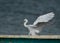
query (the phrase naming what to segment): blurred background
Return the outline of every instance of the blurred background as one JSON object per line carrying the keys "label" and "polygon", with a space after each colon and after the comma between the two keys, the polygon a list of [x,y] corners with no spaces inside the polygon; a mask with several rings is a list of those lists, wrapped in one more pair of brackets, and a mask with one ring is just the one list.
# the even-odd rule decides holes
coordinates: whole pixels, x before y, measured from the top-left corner
{"label": "blurred background", "polygon": [[54,17],[55,21],[54,24],[43,29],[42,30],[40,33],[42,35],[52,35],[50,34],[55,35],[59,35],[60,33],[60,0],[0,0],[0,35],[26,35],[30,32],[29,31],[28,29],[24,27],[23,22],[24,24],[24,18],[27,18],[29,20],[29,24],[31,24],[35,21],[38,16],[49,13],[50,12],[54,12],[55,14],[55,19]]}

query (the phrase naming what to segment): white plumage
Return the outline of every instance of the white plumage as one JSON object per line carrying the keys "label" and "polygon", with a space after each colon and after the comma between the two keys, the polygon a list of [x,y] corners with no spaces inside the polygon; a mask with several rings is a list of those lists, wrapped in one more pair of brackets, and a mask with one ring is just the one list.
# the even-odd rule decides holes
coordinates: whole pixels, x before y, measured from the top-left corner
{"label": "white plumage", "polygon": [[[25,23],[24,21],[24,26],[29,29],[30,33],[29,31],[29,35],[36,35],[36,33],[38,33],[43,29],[41,28],[45,26],[45,23],[46,23],[53,19],[53,18],[55,14],[53,12],[49,12],[51,13],[48,13],[44,15],[39,16],[36,20],[32,25],[27,25],[28,20],[26,19],[24,19]],[[40,23],[44,23],[44,24],[39,26],[38,24],[42,24]]]}
{"label": "white plumage", "polygon": [[54,17],[54,13],[53,12],[43,15],[39,16],[35,22],[32,24],[35,25],[39,22],[47,22],[53,18]]}

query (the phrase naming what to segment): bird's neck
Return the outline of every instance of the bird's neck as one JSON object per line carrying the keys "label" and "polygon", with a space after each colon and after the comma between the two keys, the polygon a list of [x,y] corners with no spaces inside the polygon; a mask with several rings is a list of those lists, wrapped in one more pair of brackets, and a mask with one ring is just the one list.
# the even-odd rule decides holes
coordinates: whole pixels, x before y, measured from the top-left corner
{"label": "bird's neck", "polygon": [[25,21],[24,24],[25,27],[28,27],[27,24],[29,22]]}

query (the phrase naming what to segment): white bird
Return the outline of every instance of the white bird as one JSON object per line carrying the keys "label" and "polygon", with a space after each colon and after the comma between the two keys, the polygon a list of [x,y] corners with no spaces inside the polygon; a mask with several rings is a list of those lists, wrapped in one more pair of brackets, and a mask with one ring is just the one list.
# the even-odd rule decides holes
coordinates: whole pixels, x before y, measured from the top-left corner
{"label": "white bird", "polygon": [[49,21],[53,19],[55,14],[53,12],[49,12],[51,13],[48,13],[44,15],[39,16],[36,20],[32,25],[27,25],[28,21],[27,19],[24,19],[25,23],[24,21],[24,25],[27,29],[28,27],[29,33],[29,35],[36,35],[36,33],[39,33],[42,29],[43,27],[47,25]]}

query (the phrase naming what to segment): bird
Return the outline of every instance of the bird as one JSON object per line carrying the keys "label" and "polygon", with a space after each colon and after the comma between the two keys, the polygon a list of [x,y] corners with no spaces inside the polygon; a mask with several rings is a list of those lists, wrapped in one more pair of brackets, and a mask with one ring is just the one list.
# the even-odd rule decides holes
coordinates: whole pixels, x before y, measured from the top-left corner
{"label": "bird", "polygon": [[39,33],[43,30],[41,29],[47,25],[49,24],[47,23],[51,23],[51,21],[54,17],[55,16],[54,12],[52,12],[42,15],[40,15],[34,22],[33,24],[28,24],[27,25],[28,21],[25,17],[24,22],[24,27],[28,28],[29,32],[28,35],[38,35],[35,33]]}

